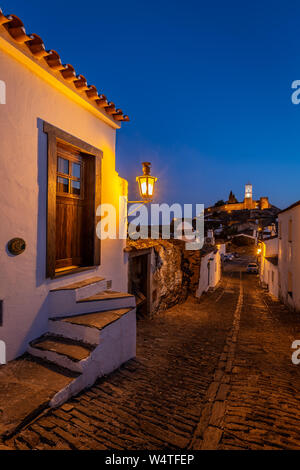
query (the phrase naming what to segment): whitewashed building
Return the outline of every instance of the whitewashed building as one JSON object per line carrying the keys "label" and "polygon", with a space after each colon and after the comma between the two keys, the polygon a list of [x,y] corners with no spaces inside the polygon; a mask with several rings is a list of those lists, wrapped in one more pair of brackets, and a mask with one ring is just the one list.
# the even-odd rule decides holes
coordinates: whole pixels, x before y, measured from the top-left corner
{"label": "whitewashed building", "polygon": [[[96,216],[96,210],[100,203],[110,203],[115,206],[117,215],[122,221],[125,213],[119,214],[119,196],[127,196],[127,182],[119,176],[115,169],[115,152],[116,132],[128,117],[92,85],[88,85],[84,76],[77,74],[71,64],[64,65],[56,51],[46,49],[39,35],[27,33],[21,20],[14,15],[5,16],[0,9],[0,80],[5,86],[1,88],[0,121],[0,205],[1,211],[0,252],[0,340],[6,343],[7,360],[14,359],[29,349],[30,353],[81,373],[81,385],[77,382],[73,391],[92,382],[96,376],[109,372],[135,355],[135,298],[127,293],[127,259],[123,252],[126,240],[115,239],[99,240],[95,231],[100,218]],[[89,343],[92,347],[92,353],[88,350],[83,361],[74,361],[69,357],[66,344],[62,347],[59,340],[64,337],[75,342]],[[66,354],[57,354],[55,348],[65,350]],[[92,312],[101,312],[92,318],[87,315]],[[52,333],[45,341],[43,334]]]}
{"label": "whitewashed building", "polygon": [[279,281],[279,295],[281,300],[287,305],[297,311],[300,311],[300,201],[299,201],[280,212],[278,216],[278,234],[279,242],[278,259]]}
{"label": "whitewashed building", "polygon": [[260,257],[260,279],[263,285],[267,285],[270,294],[277,298],[279,297],[278,269],[278,240],[277,236],[273,236],[268,239],[265,239],[259,243],[259,249],[261,250]]}
{"label": "whitewashed building", "polygon": [[225,244],[219,244],[208,248],[207,253],[205,253],[205,246],[202,251],[201,256],[201,260],[199,282],[198,288],[196,292],[196,297],[199,297],[210,288],[215,288],[221,279],[222,271],[222,262],[221,255],[225,253],[226,248]]}

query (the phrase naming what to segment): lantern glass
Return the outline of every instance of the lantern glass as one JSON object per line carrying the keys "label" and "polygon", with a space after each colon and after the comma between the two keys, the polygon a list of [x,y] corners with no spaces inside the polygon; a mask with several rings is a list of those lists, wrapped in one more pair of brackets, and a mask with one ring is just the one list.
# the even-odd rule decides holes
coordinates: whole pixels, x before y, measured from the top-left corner
{"label": "lantern glass", "polygon": [[154,193],[154,186],[157,179],[157,178],[152,176],[146,175],[142,175],[144,176],[139,176],[136,178],[138,182],[139,186],[140,194],[143,199],[150,199],[153,197]]}

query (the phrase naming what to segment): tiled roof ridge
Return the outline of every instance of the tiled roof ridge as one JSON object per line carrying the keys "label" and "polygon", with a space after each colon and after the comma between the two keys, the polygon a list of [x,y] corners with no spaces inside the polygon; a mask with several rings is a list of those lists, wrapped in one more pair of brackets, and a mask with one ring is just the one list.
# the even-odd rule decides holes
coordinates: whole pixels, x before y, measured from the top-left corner
{"label": "tiled roof ridge", "polygon": [[278,215],[283,213],[296,207],[300,205],[300,200],[296,202],[284,209],[279,212]]}
{"label": "tiled roof ridge", "polygon": [[114,102],[109,102],[104,94],[98,94],[97,88],[93,85],[87,85],[86,78],[82,75],[76,75],[74,68],[71,64],[62,64],[59,54],[53,50],[46,50],[43,40],[36,34],[27,34],[22,21],[17,16],[13,15],[5,16],[0,7],[0,26],[4,27],[14,41],[18,44],[25,44],[31,53],[35,58],[41,60],[43,57],[48,67],[53,71],[59,71],[63,79],[69,83],[73,82],[75,91],[80,94],[84,93],[89,100],[96,103],[97,106],[116,121],[129,121],[129,117],[123,113],[122,109],[116,109]]}

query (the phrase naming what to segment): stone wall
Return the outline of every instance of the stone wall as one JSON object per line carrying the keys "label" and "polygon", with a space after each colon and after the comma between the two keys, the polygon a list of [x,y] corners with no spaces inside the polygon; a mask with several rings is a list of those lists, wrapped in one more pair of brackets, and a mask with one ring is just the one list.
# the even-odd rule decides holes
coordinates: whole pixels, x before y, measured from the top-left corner
{"label": "stone wall", "polygon": [[182,302],[187,298],[190,272],[188,263],[184,260],[182,246],[179,244],[175,244],[170,241],[164,240],[159,240],[157,244],[154,246],[152,258],[152,314],[154,314],[167,309],[176,304]]}
{"label": "stone wall", "polygon": [[152,248],[151,259],[151,307],[152,315],[165,310],[178,303],[185,301],[188,295],[195,295],[198,288],[199,282],[201,261],[203,254],[202,250],[185,250],[185,241],[172,239],[168,240],[148,240],[128,241],[126,251],[138,250],[142,251],[148,248]]}

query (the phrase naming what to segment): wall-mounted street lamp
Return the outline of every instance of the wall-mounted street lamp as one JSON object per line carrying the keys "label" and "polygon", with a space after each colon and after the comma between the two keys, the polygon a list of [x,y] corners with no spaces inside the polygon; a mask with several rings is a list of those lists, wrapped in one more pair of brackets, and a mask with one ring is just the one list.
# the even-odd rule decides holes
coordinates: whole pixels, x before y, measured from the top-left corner
{"label": "wall-mounted street lamp", "polygon": [[144,162],[142,163],[143,167],[143,176],[138,176],[136,177],[136,181],[138,182],[140,194],[144,201],[148,202],[153,198],[155,185],[157,178],[153,176],[151,176],[151,163],[149,162]]}
{"label": "wall-mounted street lamp", "polygon": [[[143,175],[135,177],[137,182],[138,182],[139,190],[142,200],[138,201],[127,201],[132,204],[139,203],[142,205],[149,203],[152,199],[154,195],[155,188],[155,184],[157,180],[157,177],[151,176],[151,162],[143,162]],[[129,212],[128,216],[132,214]],[[132,212],[134,212],[138,209],[136,209]]]}

